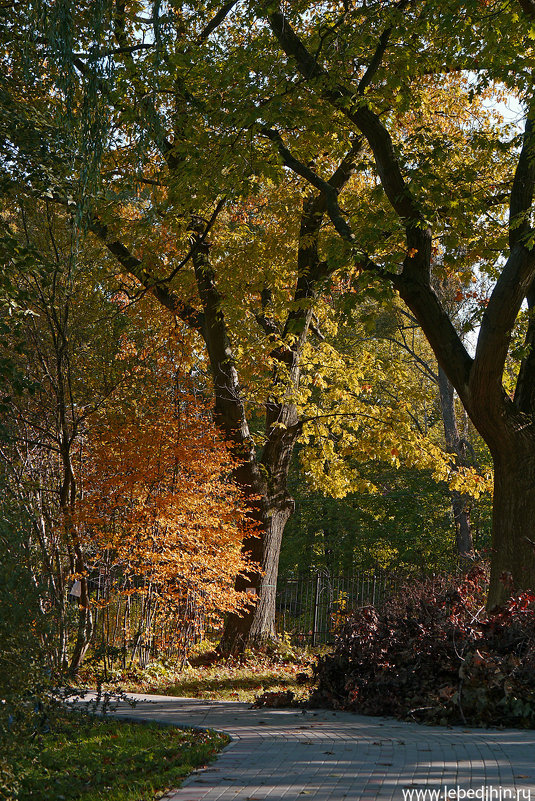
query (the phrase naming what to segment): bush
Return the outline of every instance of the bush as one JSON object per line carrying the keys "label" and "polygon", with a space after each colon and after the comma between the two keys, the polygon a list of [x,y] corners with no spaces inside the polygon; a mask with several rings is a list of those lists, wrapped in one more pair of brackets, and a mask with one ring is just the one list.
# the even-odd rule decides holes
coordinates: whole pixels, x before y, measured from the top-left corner
{"label": "bush", "polygon": [[[4,494],[0,503],[0,641],[2,645],[0,652],[0,732],[3,719],[2,710],[31,693],[45,681],[49,673],[50,661],[43,645],[51,625],[49,617],[42,608],[43,590],[39,583],[39,575],[31,563],[31,547],[28,532],[29,524],[16,500]],[[4,493],[5,487],[0,483],[0,494]]]}
{"label": "bush", "polygon": [[17,797],[19,783],[12,766],[12,752],[20,743],[30,741],[48,726],[48,709],[52,702],[49,695],[50,671],[42,646],[41,639],[45,632],[44,616],[41,612],[39,590],[29,564],[26,527],[27,521],[18,504],[4,492],[5,488],[0,480],[0,611],[0,799],[9,799]]}
{"label": "bush", "polygon": [[379,611],[370,606],[359,610],[341,627],[332,653],[320,658],[315,668],[317,687],[311,695],[311,705],[345,709],[364,714],[385,715],[434,723],[459,723],[477,725],[509,725],[535,728],[535,595],[529,591],[513,595],[505,605],[489,614],[485,612],[484,603],[487,576],[483,568],[477,568],[460,580],[442,578],[416,582],[406,587]]}

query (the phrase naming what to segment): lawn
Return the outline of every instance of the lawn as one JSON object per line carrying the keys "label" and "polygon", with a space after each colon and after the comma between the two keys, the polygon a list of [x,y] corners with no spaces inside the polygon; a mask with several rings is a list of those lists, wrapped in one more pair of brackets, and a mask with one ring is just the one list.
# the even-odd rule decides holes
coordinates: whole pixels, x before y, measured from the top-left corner
{"label": "lawn", "polygon": [[308,682],[303,682],[306,672],[306,666],[298,662],[275,662],[268,657],[257,656],[245,660],[219,660],[206,664],[199,664],[194,660],[190,666],[185,668],[175,681],[166,688],[165,692],[171,695],[202,698],[213,700],[231,700],[251,703],[264,692],[284,692],[290,689],[298,700],[308,697]]}
{"label": "lawn", "polygon": [[195,769],[206,764],[228,743],[229,738],[214,732],[185,731],[172,727],[163,727],[82,716],[75,713],[64,713],[54,720],[49,732],[10,744],[9,750],[0,756],[0,798],[42,801],[69,801],[74,798],[86,801],[149,801],[160,797],[170,789],[178,787],[184,778]]}

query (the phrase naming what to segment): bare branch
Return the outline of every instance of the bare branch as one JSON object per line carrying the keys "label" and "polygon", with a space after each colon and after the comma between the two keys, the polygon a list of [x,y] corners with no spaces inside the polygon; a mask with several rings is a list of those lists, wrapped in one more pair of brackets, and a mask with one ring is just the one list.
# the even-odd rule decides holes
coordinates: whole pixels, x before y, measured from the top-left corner
{"label": "bare branch", "polygon": [[155,43],[139,43],[139,44],[110,49],[96,53],[73,53],[73,58],[82,59],[104,58],[112,55],[129,54],[141,50],[151,49],[155,47]]}

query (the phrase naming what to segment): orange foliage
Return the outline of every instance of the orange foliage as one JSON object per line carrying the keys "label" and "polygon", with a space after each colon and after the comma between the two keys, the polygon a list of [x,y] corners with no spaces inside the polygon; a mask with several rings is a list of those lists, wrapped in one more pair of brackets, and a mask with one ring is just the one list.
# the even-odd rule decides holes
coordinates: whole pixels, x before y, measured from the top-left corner
{"label": "orange foliage", "polygon": [[109,572],[114,578],[113,596],[120,586],[123,593],[143,596],[142,609],[149,609],[153,643],[155,632],[172,632],[173,640],[188,638],[208,621],[221,620],[222,613],[243,609],[248,601],[246,594],[234,592],[233,586],[236,575],[252,567],[241,553],[242,538],[251,533],[238,492],[230,477],[232,465],[229,454],[204,404],[185,388],[186,380],[176,365],[176,354],[166,349],[134,372],[134,384],[92,426],[85,451],[84,491],[79,514],[79,528],[82,539],[95,553],[94,566],[111,565]]}

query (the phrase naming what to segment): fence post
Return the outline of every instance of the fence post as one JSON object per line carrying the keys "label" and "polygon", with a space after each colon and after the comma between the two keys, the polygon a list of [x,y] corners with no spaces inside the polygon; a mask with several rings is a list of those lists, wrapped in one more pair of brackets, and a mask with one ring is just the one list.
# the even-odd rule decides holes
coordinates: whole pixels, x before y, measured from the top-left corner
{"label": "fence post", "polygon": [[318,626],[319,612],[319,604],[320,588],[321,576],[318,571],[316,578],[314,605],[313,627],[312,636],[312,644],[313,648],[316,644],[316,638]]}

